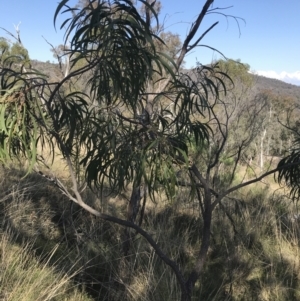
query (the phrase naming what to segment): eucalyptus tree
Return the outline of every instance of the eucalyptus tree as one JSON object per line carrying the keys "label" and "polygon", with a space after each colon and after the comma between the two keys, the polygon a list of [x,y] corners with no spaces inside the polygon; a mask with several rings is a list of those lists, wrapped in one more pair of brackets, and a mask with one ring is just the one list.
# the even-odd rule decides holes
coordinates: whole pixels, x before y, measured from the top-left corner
{"label": "eucalyptus tree", "polygon": [[[245,183],[232,186],[216,191],[211,180],[211,172],[220,162],[228,137],[228,121],[233,113],[222,98],[228,90],[226,86],[232,84],[230,77],[216,64],[209,66],[200,66],[195,69],[196,78],[188,73],[182,74],[180,70],[187,54],[200,45],[201,40],[219,23],[214,23],[201,34],[197,33],[204,18],[209,13],[219,12],[217,8],[211,8],[214,0],[206,0],[190,30],[180,48],[177,40],[174,47],[179,51],[169,51],[163,39],[168,39],[171,35],[160,33],[154,2],[140,0],[136,5],[128,0],[113,1],[91,0],[78,7],[68,7],[68,0],[59,1],[54,17],[54,22],[61,11],[68,15],[60,28],[66,28],[64,49],[70,64],[68,70],[58,82],[48,82],[47,77],[34,70],[15,64],[5,64],[0,67],[0,160],[5,163],[14,156],[28,160],[28,172],[35,170],[42,173],[39,166],[45,164],[41,151],[48,149],[54,158],[56,150],[60,151],[68,170],[72,185],[71,189],[60,179],[52,175],[43,174],[51,181],[71,200],[98,218],[132,229],[145,238],[159,256],[175,273],[182,295],[181,300],[191,300],[193,289],[202,272],[208,254],[213,210],[231,192],[259,180],[274,170]],[[192,267],[182,267],[163,252],[150,234],[136,222],[138,214],[142,216],[148,197],[154,200],[158,192],[164,192],[170,200],[174,197],[180,184],[179,171],[190,181],[186,185],[191,191],[202,190],[198,197],[201,204],[203,224],[198,255]],[[90,206],[81,195],[86,183],[97,193],[109,187],[109,191],[120,192],[131,190],[127,219],[105,214]],[[74,89],[74,82],[84,75],[87,79],[85,89],[81,91]],[[124,253],[129,252],[131,240],[130,231],[126,231]],[[233,156],[238,157],[248,142],[247,137]],[[207,156],[206,168],[197,160],[197,156]],[[225,126],[218,112],[220,107],[226,113]],[[206,150],[215,148],[213,155]],[[144,201],[140,209],[140,202],[143,197]],[[199,152],[194,155],[195,147]],[[210,138],[214,144],[209,144]]]}
{"label": "eucalyptus tree", "polygon": [[2,37],[0,39],[0,59],[1,65],[5,63],[6,64],[11,63],[18,64],[28,64],[30,60],[28,52],[19,41],[12,43],[8,40]]}

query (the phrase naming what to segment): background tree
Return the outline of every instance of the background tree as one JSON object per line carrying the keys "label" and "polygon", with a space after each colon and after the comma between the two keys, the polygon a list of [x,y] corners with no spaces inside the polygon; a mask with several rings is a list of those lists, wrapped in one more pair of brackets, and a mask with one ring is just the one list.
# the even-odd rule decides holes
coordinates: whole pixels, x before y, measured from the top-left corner
{"label": "background tree", "polygon": [[29,56],[28,52],[23,46],[20,42],[11,43],[6,39],[2,37],[0,39],[0,56],[1,54],[0,60],[2,64],[6,63],[6,64],[10,63],[14,63],[16,68],[17,64],[28,64],[30,59]]}

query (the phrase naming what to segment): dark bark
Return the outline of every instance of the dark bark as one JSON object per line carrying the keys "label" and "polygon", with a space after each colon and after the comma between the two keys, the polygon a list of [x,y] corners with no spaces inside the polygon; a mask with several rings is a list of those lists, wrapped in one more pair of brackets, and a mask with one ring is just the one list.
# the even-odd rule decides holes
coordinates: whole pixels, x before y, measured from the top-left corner
{"label": "dark bark", "polygon": [[[186,54],[194,48],[195,48],[200,41],[204,36],[203,34],[200,39],[197,40],[197,44],[193,44],[192,46],[189,45],[191,41],[195,36],[207,12],[209,8],[214,1],[215,0],[207,0],[196,20],[192,25],[190,29],[190,31],[185,40],[183,43],[182,49],[176,63],[179,69],[183,61]],[[208,29],[205,33],[206,35],[214,26],[218,24],[216,23]]]}
{"label": "dark bark", "polygon": [[[138,212],[139,212],[141,197],[141,187],[138,185],[133,185],[133,187],[131,197],[128,206],[127,217],[127,221],[131,222],[131,223],[135,224]],[[128,256],[131,246],[133,239],[133,235],[131,231],[131,229],[126,227],[124,230],[123,247],[122,245],[123,250],[123,254],[125,258]]]}

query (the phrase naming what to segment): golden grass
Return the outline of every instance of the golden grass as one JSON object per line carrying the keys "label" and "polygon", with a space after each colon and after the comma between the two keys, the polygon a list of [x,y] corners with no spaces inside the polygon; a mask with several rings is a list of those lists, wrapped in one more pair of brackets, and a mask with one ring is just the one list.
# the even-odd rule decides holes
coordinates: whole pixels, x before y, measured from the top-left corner
{"label": "golden grass", "polygon": [[11,241],[10,233],[1,233],[0,250],[0,300],[7,301],[83,301],[92,301],[88,296],[80,291],[78,287],[73,284],[72,280],[79,271],[67,273],[60,272],[48,263],[58,247],[58,246],[44,259],[35,256],[31,246],[29,243],[21,245],[16,244]]}
{"label": "golden grass", "polygon": [[[1,298],[6,301],[52,300],[59,301],[91,300],[72,283],[74,274],[57,255],[70,251],[67,264],[78,271],[85,268],[86,263],[94,259],[95,270],[83,270],[83,274],[90,276],[101,285],[97,286],[98,299],[93,300],[135,301],[176,300],[181,297],[177,281],[170,269],[164,265],[141,236],[135,237],[126,273],[119,267],[122,260],[121,246],[123,228],[97,220],[81,210],[73,221],[73,226],[65,224],[66,232],[62,233],[58,225],[51,220],[52,216],[60,214],[66,218],[70,217],[70,203],[45,180],[33,175],[21,180],[24,174],[16,169],[5,170],[2,178],[0,195],[3,217],[2,224],[8,221],[20,235],[28,238],[26,243],[13,243],[11,237],[6,233],[2,233],[1,252],[1,271],[4,270],[5,281],[1,281]],[[232,197],[239,200],[237,208],[232,207],[232,199],[224,199],[224,207],[228,209],[238,233],[234,233],[232,223],[218,206],[213,217],[212,239],[206,271],[196,286],[194,300],[200,299],[218,301],[262,300],[279,301],[300,300],[300,274],[298,232],[297,224],[284,223],[284,219],[296,212],[298,207],[280,193],[274,193],[275,184],[272,177],[263,183],[257,183],[238,192]],[[199,249],[199,234],[202,229],[200,211],[196,201],[192,203],[186,202],[186,189],[178,191],[177,199],[172,202],[167,202],[164,194],[158,195],[157,205],[149,201],[143,225],[167,255],[178,262],[185,271],[191,270]],[[108,196],[101,204],[94,195],[86,193],[85,198],[99,209],[118,216],[126,216],[126,203],[130,195],[130,189],[123,195]],[[69,239],[74,233],[73,227],[91,235],[80,243],[74,241],[55,248],[64,235]],[[39,235],[43,235],[49,242],[43,257],[34,251],[36,246],[40,247]],[[78,263],[80,253],[85,259]],[[57,169],[61,167],[58,160]],[[103,293],[99,287],[104,287]],[[240,173],[237,180],[241,180]]]}

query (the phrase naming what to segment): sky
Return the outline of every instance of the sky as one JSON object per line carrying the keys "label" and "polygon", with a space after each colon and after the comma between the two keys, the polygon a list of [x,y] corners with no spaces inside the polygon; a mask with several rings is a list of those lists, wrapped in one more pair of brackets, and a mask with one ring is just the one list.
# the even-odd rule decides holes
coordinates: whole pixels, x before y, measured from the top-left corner
{"label": "sky", "polygon": [[[222,8],[218,13],[213,13],[206,16],[198,34],[200,35],[215,22],[219,21],[218,25],[203,38],[202,44],[215,48],[224,54],[226,58],[239,59],[245,63],[249,64],[252,71],[265,76],[276,78],[295,84],[300,85],[300,0],[281,1],[277,0],[215,0],[212,8]],[[60,25],[66,18],[67,14],[59,15],[56,31],[53,22],[53,17],[59,0],[0,0],[0,27],[15,33],[15,26],[19,26],[22,42],[29,52],[30,58],[45,61],[54,61],[48,42],[55,46],[63,43],[63,30],[60,30]],[[179,34],[183,41],[192,23],[196,18],[205,2],[204,0],[186,0],[182,1],[172,0],[161,0],[162,8],[160,19],[166,30]],[[187,68],[195,66],[197,61],[203,64],[209,63],[213,60],[221,57],[218,53],[205,47],[198,47],[185,58]],[[4,31],[0,29],[0,36],[9,37]],[[69,0],[69,5],[75,5],[77,0]]]}

